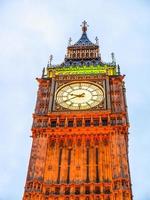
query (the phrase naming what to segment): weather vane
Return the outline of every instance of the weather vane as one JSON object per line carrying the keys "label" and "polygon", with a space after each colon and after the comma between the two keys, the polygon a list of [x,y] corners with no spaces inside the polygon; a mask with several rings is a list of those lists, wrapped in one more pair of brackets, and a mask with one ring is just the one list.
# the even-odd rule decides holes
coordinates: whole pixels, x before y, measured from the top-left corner
{"label": "weather vane", "polygon": [[82,31],[85,32],[87,31],[87,27],[89,27],[89,26],[85,20],[82,22],[81,28],[82,26]]}

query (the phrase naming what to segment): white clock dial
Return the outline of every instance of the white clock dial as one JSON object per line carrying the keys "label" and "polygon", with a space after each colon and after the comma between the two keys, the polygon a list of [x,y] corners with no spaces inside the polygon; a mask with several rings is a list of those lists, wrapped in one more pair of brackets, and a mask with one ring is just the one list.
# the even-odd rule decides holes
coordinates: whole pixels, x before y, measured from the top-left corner
{"label": "white clock dial", "polygon": [[104,91],[102,87],[97,84],[90,82],[71,82],[71,83],[64,85],[56,91],[56,99],[57,103],[61,105],[62,107],[67,108],[71,110],[84,110],[89,109],[96,106],[102,102],[104,98]]}

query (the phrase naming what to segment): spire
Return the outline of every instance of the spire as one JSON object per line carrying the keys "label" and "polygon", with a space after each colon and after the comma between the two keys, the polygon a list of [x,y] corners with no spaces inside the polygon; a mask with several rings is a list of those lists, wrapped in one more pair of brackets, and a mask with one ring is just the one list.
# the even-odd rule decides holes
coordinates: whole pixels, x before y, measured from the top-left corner
{"label": "spire", "polygon": [[82,22],[81,28],[82,26],[82,33],[83,31],[81,38],[77,41],[79,42],[77,42],[72,46],[82,46],[83,45],[90,46],[94,45],[88,38],[86,33],[87,31],[87,27],[89,26],[85,20]]}
{"label": "spire", "polygon": [[89,39],[87,35],[87,31],[88,25],[86,21],[84,20],[82,23],[81,27],[82,29],[82,33],[81,37],[75,44],[71,44],[71,40],[70,39],[68,45],[67,50],[67,54],[65,58],[65,65],[72,65],[73,63],[80,65],[84,63],[82,62],[88,63],[88,65],[93,64],[101,63],[101,57],[99,52],[99,48],[98,39],[96,36],[96,43],[92,43]]}

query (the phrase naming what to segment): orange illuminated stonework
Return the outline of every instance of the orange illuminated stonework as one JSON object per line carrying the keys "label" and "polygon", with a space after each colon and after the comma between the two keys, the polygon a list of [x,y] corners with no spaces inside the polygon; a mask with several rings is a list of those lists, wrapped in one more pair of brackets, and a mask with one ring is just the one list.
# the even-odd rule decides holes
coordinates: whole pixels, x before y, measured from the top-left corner
{"label": "orange illuminated stonework", "polygon": [[[111,63],[106,63],[102,62],[99,50],[98,40],[95,44],[91,43],[86,35],[87,27],[86,22],[83,22],[82,29],[83,33],[79,41],[73,45],[69,44],[64,62],[60,65],[52,66],[50,61],[45,72],[43,71],[42,77],[37,79],[39,86],[35,111],[33,117],[32,136],[33,140],[23,200],[116,200],[132,200],[132,195],[128,156],[128,130],[129,126],[125,93],[124,76],[120,74],[119,66],[115,63],[113,54]],[[104,95],[101,101],[95,105],[94,103],[98,98],[97,96],[103,94],[91,90],[93,83],[103,89]],[[62,93],[62,97],[57,97],[57,92],[60,88],[66,88]],[[79,84],[84,82],[92,84],[88,89]],[[67,87],[72,83],[78,84],[75,88]],[[58,98],[62,98],[62,104],[58,103]],[[69,108],[62,107],[67,104]],[[87,109],[82,109],[85,105]]]}

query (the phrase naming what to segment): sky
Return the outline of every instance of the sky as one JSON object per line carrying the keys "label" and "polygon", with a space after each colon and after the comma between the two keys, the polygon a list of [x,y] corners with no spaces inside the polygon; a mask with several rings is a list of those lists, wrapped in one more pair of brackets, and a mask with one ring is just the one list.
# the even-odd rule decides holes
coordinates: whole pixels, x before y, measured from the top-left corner
{"label": "sky", "polygon": [[32,115],[35,105],[38,86],[35,78],[41,76],[43,67],[46,67],[49,55],[52,54],[54,58],[52,64],[58,64],[63,62],[69,37],[75,42],[81,37],[81,24],[83,20],[87,21],[89,25],[87,35],[94,43],[96,35],[99,39],[100,49],[103,61],[107,62],[111,61],[111,52],[115,53],[116,60],[121,68],[121,73],[126,75],[126,82],[128,109],[130,122],[129,139],[129,156],[133,194],[135,200],[150,200],[150,133],[149,129],[150,121],[150,87],[149,83],[150,65],[150,0],[91,0],[0,0],[0,92],[1,96],[0,101],[0,119],[1,123],[0,127],[0,200],[21,200],[24,188],[31,146],[31,136]]}

